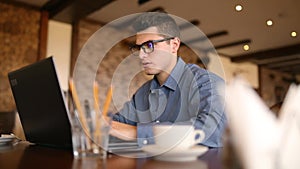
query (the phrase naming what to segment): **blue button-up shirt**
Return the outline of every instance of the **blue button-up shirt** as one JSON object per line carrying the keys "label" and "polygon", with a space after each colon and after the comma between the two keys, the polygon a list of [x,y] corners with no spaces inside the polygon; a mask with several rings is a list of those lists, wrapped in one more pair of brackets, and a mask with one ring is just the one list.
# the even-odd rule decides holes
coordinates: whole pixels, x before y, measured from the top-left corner
{"label": "blue button-up shirt", "polygon": [[222,142],[221,137],[226,123],[226,119],[224,111],[224,96],[220,90],[224,85],[224,81],[219,76],[200,67],[194,64],[187,64],[179,57],[176,65],[168,78],[164,84],[160,85],[158,81],[155,77],[139,88],[130,101],[126,102],[120,112],[115,114],[113,118],[116,121],[137,126],[137,140],[139,145],[155,143],[154,142],[152,127],[158,123],[181,123],[193,124],[196,129],[202,129],[205,133],[205,138],[201,144],[211,147],[222,147]]}

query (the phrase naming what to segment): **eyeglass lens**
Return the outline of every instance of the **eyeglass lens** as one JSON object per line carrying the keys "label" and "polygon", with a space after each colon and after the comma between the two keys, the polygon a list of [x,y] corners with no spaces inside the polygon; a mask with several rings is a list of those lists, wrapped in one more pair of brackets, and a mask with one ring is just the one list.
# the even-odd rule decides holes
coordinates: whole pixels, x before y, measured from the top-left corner
{"label": "eyeglass lens", "polygon": [[141,47],[145,53],[149,53],[153,52],[154,48],[154,46],[153,42],[149,41],[151,42],[147,42],[143,44],[142,45]]}
{"label": "eyeglass lens", "polygon": [[148,53],[149,53],[153,52],[154,48],[154,42],[150,41],[147,41],[140,45],[135,45],[131,47],[131,50],[133,54],[134,55],[138,56],[139,54],[140,49],[142,48],[143,50],[143,52]]}
{"label": "eyeglass lens", "polygon": [[154,43],[156,43],[165,41],[175,38],[173,37],[169,37],[171,38],[167,38],[159,40],[155,40],[147,41],[143,43],[140,45],[133,45],[131,48],[131,52],[132,50],[133,55],[138,56],[139,54],[140,49],[142,48],[144,52],[148,54],[154,51]]}

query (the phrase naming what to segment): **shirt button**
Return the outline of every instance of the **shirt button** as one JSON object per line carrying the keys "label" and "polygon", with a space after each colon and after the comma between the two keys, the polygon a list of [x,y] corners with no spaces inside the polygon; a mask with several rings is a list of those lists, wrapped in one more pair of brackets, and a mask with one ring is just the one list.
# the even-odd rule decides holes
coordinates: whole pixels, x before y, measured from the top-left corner
{"label": "shirt button", "polygon": [[147,140],[143,140],[143,144],[145,145],[149,143],[148,142]]}

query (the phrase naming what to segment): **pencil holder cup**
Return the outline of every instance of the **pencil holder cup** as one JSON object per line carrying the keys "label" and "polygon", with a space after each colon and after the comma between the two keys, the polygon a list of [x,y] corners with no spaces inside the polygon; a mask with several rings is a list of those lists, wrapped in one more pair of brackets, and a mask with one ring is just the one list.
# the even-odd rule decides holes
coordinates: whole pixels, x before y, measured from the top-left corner
{"label": "pencil holder cup", "polygon": [[73,154],[75,158],[94,157],[102,158],[106,158],[107,157],[107,153],[109,138],[109,133],[110,127],[109,122],[102,118],[101,117],[97,120],[86,121],[87,124],[83,124],[79,117],[74,113],[71,121],[72,133]]}

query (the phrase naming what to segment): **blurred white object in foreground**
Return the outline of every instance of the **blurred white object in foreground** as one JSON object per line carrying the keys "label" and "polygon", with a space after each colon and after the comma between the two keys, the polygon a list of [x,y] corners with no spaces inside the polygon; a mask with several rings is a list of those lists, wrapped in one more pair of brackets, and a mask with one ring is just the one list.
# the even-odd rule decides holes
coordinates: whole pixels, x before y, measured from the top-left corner
{"label": "blurred white object in foreground", "polygon": [[254,90],[246,82],[241,79],[237,78],[230,83],[225,87],[226,97],[225,96],[226,111],[228,118],[228,123],[233,139],[233,143],[242,162],[243,166],[247,169],[265,169],[282,168],[286,169],[293,168],[300,168],[300,161],[296,153],[300,152],[300,115],[300,87],[291,86],[281,110],[281,115],[279,119],[276,118],[274,114],[264,103]]}

